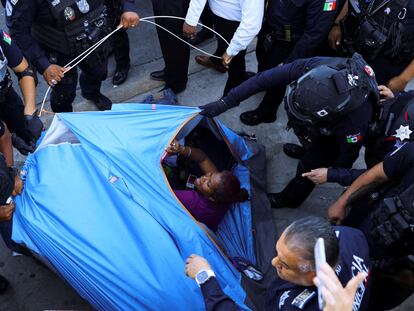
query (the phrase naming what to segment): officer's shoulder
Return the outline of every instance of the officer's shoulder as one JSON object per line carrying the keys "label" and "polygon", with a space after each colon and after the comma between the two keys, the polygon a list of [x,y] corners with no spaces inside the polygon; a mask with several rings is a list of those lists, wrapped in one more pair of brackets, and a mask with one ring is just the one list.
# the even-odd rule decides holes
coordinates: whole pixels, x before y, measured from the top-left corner
{"label": "officer's shoulder", "polygon": [[303,287],[297,285],[291,288],[287,288],[283,291],[281,293],[278,300],[276,302],[278,306],[278,310],[288,311],[299,310],[308,310],[306,311],[318,310],[316,301],[317,301],[317,293],[316,288],[308,287]]}
{"label": "officer's shoulder", "polygon": [[341,241],[348,241],[348,240],[351,236],[353,239],[356,238],[365,239],[365,237],[363,233],[359,229],[343,226],[335,226],[335,231],[337,238]]}

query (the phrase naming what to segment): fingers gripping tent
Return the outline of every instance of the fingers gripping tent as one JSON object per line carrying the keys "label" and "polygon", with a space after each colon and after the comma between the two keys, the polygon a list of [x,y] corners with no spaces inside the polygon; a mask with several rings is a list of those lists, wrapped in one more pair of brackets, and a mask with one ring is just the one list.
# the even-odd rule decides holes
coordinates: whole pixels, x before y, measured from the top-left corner
{"label": "fingers gripping tent", "polygon": [[[275,235],[268,202],[265,196],[264,151],[262,146],[239,136],[218,122],[200,116],[198,108],[175,106],[159,106],[139,104],[119,104],[112,111],[57,114],[36,151],[27,158],[24,168],[26,174],[25,187],[22,195],[16,198],[16,210],[13,221],[13,241],[24,244],[46,262],[98,310],[203,310],[204,306],[200,290],[193,281],[184,275],[185,260],[192,253],[204,256],[211,264],[224,291],[244,309],[261,309],[260,303],[264,301],[259,282],[247,281],[232,265],[227,257],[236,256],[247,258],[265,272],[265,281],[269,279],[271,259],[274,251]],[[174,137],[184,137],[196,126],[208,127],[219,140],[225,141],[238,163],[233,170],[252,197],[250,201],[234,205],[226,215],[215,235],[196,222],[173,194],[161,165],[165,150]]]}

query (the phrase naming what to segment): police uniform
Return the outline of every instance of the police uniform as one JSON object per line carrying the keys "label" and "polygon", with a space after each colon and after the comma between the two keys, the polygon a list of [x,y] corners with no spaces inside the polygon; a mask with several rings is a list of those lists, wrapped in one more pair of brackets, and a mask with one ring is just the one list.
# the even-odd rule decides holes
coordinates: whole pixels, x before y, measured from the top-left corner
{"label": "police uniform", "polygon": [[[343,286],[354,276],[361,272],[369,273],[370,268],[369,259],[369,252],[367,242],[363,234],[358,230],[352,228],[342,227],[336,227],[336,233],[339,240],[340,259],[338,264],[335,269],[338,277]],[[311,286],[307,287],[290,283],[278,278],[270,287],[267,292],[266,305],[266,310],[273,311],[297,311],[301,310],[312,311],[319,311],[316,286]],[[224,294],[215,278],[211,278],[201,286],[203,297],[205,302],[206,310],[240,310],[230,298]],[[369,298],[370,284],[369,276],[358,288],[355,297],[353,310],[366,310]]]}
{"label": "police uniform", "polygon": [[[164,30],[157,27],[157,31],[161,49],[165,65],[163,77],[167,88],[171,88],[176,93],[182,92],[186,87],[188,76],[188,71],[190,50],[188,45],[178,40]],[[185,17],[189,4],[190,0],[177,0],[173,1],[169,0],[152,0],[154,15],[159,16],[170,16]],[[156,20],[157,24],[169,30],[179,37],[183,38],[182,26],[184,21],[173,19],[161,18]]]}
{"label": "police uniform", "polygon": [[[282,192],[282,195],[288,206],[295,207],[302,203],[315,187],[314,183],[307,178],[300,176],[304,173],[316,168],[330,166],[335,167],[350,168],[359,155],[359,151],[362,146],[368,126],[373,114],[373,108],[375,104],[373,98],[369,97],[366,102],[348,113],[338,120],[318,129],[321,135],[316,139],[312,141],[310,147],[300,161],[297,168],[296,177],[292,179]],[[239,86],[231,90],[228,96],[222,99],[231,107],[238,105],[241,101],[258,92],[271,89],[276,89],[280,92],[285,89],[288,84],[298,79],[311,69],[321,65],[336,64],[347,60],[344,58],[313,57],[315,58],[297,60],[291,63],[268,70],[253,77]],[[368,75],[374,74],[368,70]]]}
{"label": "police uniform", "polygon": [[[350,13],[344,24],[344,29],[342,51],[344,53],[351,53],[355,51],[363,55],[376,72],[378,84],[387,85],[390,79],[401,74],[414,57],[414,1],[410,0],[403,0],[387,2],[364,0],[353,1],[354,5],[349,6]],[[383,2],[384,6],[377,9]],[[366,11],[376,12],[372,14]],[[360,9],[361,13],[355,11]],[[366,41],[367,45],[362,44]],[[369,9],[372,3],[373,7]]]}
{"label": "police uniform", "polygon": [[[288,63],[297,59],[311,57],[317,55],[317,51],[321,44],[328,34],[345,1],[341,0],[270,0],[268,6],[265,17],[265,22],[259,36],[256,51],[258,62],[258,71],[260,72],[277,66],[282,63]],[[249,125],[253,125],[263,122],[274,122],[278,106],[282,100],[284,94],[283,90],[273,89],[267,91],[262,101],[257,109],[252,112],[247,112],[241,115],[242,122]]]}
{"label": "police uniform", "polygon": [[[53,63],[62,67],[109,32],[111,28],[106,19],[106,12],[103,0],[35,0],[31,1],[15,0],[6,0],[6,15],[7,25],[12,36],[29,62],[33,64],[41,74]],[[100,94],[100,87],[107,74],[107,54],[104,47],[100,47],[79,65],[82,71],[79,79],[83,97],[99,103],[95,100]],[[77,71],[73,69],[67,73],[60,83],[53,88],[51,95],[51,105],[54,112],[65,112],[72,111],[72,103],[76,95]],[[122,0],[123,11],[136,11],[133,0]],[[101,109],[110,107],[97,107]]]}
{"label": "police uniform", "polygon": [[[11,132],[15,133],[29,145],[36,139],[27,128],[26,121],[24,115],[24,106],[22,100],[12,87],[12,81],[7,67],[13,68],[18,66],[23,61],[23,56],[20,50],[8,34],[0,29],[0,110],[0,119],[4,121]],[[4,134],[4,128],[2,125],[0,131],[0,136]]]}
{"label": "police uniform", "polygon": [[[359,227],[364,233],[369,243],[370,249],[370,256],[375,264],[373,270],[372,297],[369,310],[387,310],[396,307],[414,292],[412,288],[408,288],[396,282],[392,277],[402,270],[407,269],[413,272],[413,266],[407,256],[414,255],[412,228],[414,216],[414,141],[404,144],[385,158],[383,162],[384,173],[392,182],[382,187],[371,197],[376,198],[374,208],[365,199],[365,206],[361,204],[352,208],[351,214],[355,208],[365,209],[365,217],[360,222]],[[348,217],[356,218],[354,213]]]}

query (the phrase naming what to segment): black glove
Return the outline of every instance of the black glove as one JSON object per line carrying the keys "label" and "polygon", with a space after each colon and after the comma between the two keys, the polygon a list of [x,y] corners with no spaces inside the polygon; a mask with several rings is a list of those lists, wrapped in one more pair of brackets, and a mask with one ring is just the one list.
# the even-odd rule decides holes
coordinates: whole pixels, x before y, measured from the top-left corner
{"label": "black glove", "polygon": [[31,136],[35,142],[38,140],[44,127],[44,126],[42,122],[35,112],[31,115],[25,115],[25,121],[27,130],[30,132]]}
{"label": "black glove", "polygon": [[233,105],[229,105],[224,99],[220,99],[220,100],[209,103],[205,105],[198,107],[203,110],[199,113],[202,115],[211,118],[217,116],[231,108],[235,106]]}
{"label": "black glove", "polygon": [[14,133],[12,133],[12,143],[15,148],[19,150],[20,153],[24,155],[28,155],[29,152],[32,153],[35,151],[35,147],[34,144],[29,144],[25,142],[25,140],[18,136]]}

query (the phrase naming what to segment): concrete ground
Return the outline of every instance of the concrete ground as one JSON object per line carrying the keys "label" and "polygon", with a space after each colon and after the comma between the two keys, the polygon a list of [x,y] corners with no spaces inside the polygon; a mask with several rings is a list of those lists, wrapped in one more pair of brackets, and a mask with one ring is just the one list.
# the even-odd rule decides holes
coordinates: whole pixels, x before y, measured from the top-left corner
{"label": "concrete ground", "polygon": [[[93,308],[85,301],[58,276],[30,258],[22,256],[13,256],[0,241],[0,273],[9,279],[12,287],[0,297],[0,310],[88,310]],[[115,103],[126,102],[141,102],[148,94],[157,92],[162,88],[162,83],[149,80],[149,72],[163,68],[163,63],[155,30],[152,25],[141,23],[139,27],[129,30],[131,46],[131,52],[132,64],[128,80],[122,85],[116,88],[112,86],[111,80],[114,69],[113,59],[110,63],[108,79],[103,84],[103,93],[110,97]],[[282,145],[286,142],[293,142],[297,140],[292,133],[285,130],[286,124],[286,116],[283,109],[279,109],[277,121],[271,124],[263,124],[256,127],[245,126],[240,122],[238,117],[240,113],[256,106],[264,94],[258,94],[245,101],[238,107],[224,113],[219,118],[226,125],[236,131],[243,131],[249,134],[255,133],[259,142],[266,146],[268,192],[280,191],[295,173],[297,161],[289,158],[282,153]],[[181,105],[198,106],[217,99],[221,96],[227,74],[221,74],[204,68],[195,63],[193,59],[199,52],[192,51],[189,72],[189,82],[186,90],[178,96]],[[273,214],[276,225],[275,234],[279,232],[293,220],[306,215],[316,215],[325,216],[327,208],[344,188],[334,185],[324,185],[318,187],[300,208],[294,210],[288,209],[274,210]],[[152,11],[150,1],[135,0],[141,16],[152,16]],[[78,94],[74,105],[75,111],[96,110],[90,103],[86,101]],[[247,66],[249,70],[256,72],[256,62],[253,50],[247,56]],[[414,310],[414,302],[412,298],[395,310]],[[38,103],[40,103],[45,93],[47,86],[41,81],[38,88]],[[201,47],[208,51],[213,52],[216,44],[212,41]],[[47,114],[42,117],[46,125],[50,124],[52,116]],[[16,161],[21,162],[25,159],[16,152]],[[1,19],[0,24],[4,28],[4,19]],[[362,162],[358,161],[357,166],[361,166]]]}

